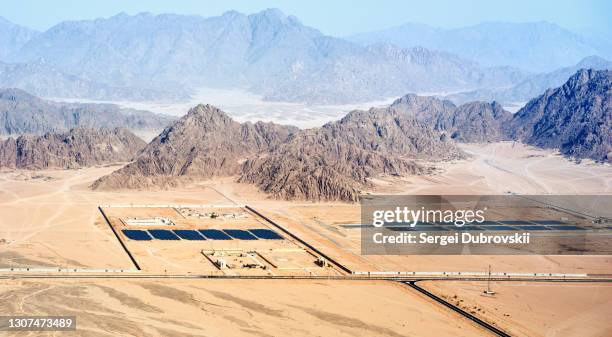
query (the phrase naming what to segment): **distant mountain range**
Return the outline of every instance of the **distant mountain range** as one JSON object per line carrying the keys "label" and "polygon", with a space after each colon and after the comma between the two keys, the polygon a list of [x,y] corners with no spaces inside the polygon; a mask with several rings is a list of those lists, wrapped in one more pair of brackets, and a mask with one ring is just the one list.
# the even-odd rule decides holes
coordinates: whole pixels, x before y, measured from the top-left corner
{"label": "distant mountain range", "polygon": [[34,30],[21,26],[15,24],[0,16],[0,60],[4,60],[17,51],[25,44],[40,33]]}
{"label": "distant mountain range", "polygon": [[91,187],[95,189],[148,188],[165,188],[192,181],[221,176],[236,176],[238,181],[255,184],[261,190],[275,197],[291,199],[355,201],[362,190],[371,186],[371,178],[393,175],[427,174],[435,171],[430,162],[467,158],[454,142],[484,142],[515,139],[538,147],[558,149],[565,155],[578,159],[589,158],[602,162],[612,162],[612,71],[580,70],[561,87],[548,90],[512,116],[497,103],[473,102],[456,106],[451,101],[408,94],[387,107],[352,111],[341,119],[318,128],[304,130],[272,123],[237,123],[222,111],[210,105],[197,105],[183,117],[167,128],[144,148],[133,162],[114,172],[95,181]]}
{"label": "distant mountain range", "polygon": [[123,100],[140,101],[179,100],[188,98],[187,94],[161,90],[130,87],[121,87],[84,79],[78,76],[65,73],[58,70],[52,66],[44,63],[6,63],[0,62],[0,88],[18,88],[38,96],[58,98],[76,98],[105,101],[119,101]]}
{"label": "distant mountain range", "polygon": [[575,73],[581,69],[590,69],[601,70],[612,69],[612,62],[597,56],[590,56],[585,58],[575,65],[569,67],[565,67],[551,72],[536,74],[528,76],[517,84],[509,88],[497,89],[483,89],[447,95],[446,98],[457,103],[461,103],[479,100],[494,100],[504,103],[510,103],[525,102],[535,97],[540,95],[548,89],[557,87],[562,85]]}
{"label": "distant mountain range", "polygon": [[139,138],[127,130],[122,128],[108,129],[76,128],[64,133],[48,133],[42,136],[28,135],[21,135],[17,139],[9,138],[0,142],[0,168],[40,169],[53,168],[66,169],[129,161],[144,147],[145,143]]}
{"label": "distant mountain range", "polygon": [[473,60],[485,66],[509,66],[533,72],[548,72],[577,63],[585,57],[592,55],[607,56],[605,52],[594,46],[578,35],[554,24],[546,22],[515,23],[489,22],[472,26],[453,29],[442,29],[420,24],[409,23],[404,25],[383,30],[358,34],[348,37],[349,40],[365,45],[382,42],[390,43],[403,48],[409,48],[417,46],[452,53],[464,58]]}
{"label": "distant mountain range", "polygon": [[125,127],[135,130],[159,130],[170,124],[175,118],[170,116],[145,111],[123,108],[113,104],[58,103],[38,98],[20,89],[0,89],[0,134],[20,134],[27,133],[42,134],[50,132],[66,131],[76,127],[105,128]]}
{"label": "distant mountain range", "polygon": [[[244,88],[272,100],[294,101],[314,103],[347,103],[399,96],[407,92],[436,92],[465,91],[480,88],[506,87],[517,83],[525,77],[524,72],[508,67],[484,67],[473,61],[447,52],[418,47],[402,48],[389,44],[381,43],[366,46],[325,35],[274,8],[250,15],[246,15],[233,11],[211,18],[170,14],[156,15],[145,13],[132,16],[121,14],[105,19],[62,22],[41,33],[31,35],[28,41],[8,50],[4,63],[41,64],[62,74],[68,75],[92,88],[79,91],[80,86],[65,83],[60,87],[71,88],[82,97],[98,96],[115,88],[135,88],[161,91],[158,97],[163,98],[162,93],[188,92],[197,86]],[[34,72],[16,86],[42,94],[55,91],[51,86],[53,74],[49,75],[46,69],[35,71],[34,66],[29,66]],[[128,90],[118,90],[109,97],[125,97],[130,100],[149,96],[145,93],[130,94]],[[4,81],[0,73],[0,84]],[[98,88],[103,84],[109,88]]]}

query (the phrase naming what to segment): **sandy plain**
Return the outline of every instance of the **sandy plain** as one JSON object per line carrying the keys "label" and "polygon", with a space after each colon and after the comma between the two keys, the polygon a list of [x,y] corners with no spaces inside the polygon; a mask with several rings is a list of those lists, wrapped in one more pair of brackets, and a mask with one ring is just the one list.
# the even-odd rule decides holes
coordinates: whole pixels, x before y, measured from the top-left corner
{"label": "sandy plain", "polygon": [[612,285],[608,283],[555,283],[533,282],[491,282],[490,289],[496,292],[493,296],[482,293],[487,287],[486,282],[449,282],[420,282],[419,285],[483,319],[498,326],[513,336],[542,337],[546,336],[565,337],[575,336],[588,337],[602,337],[612,335],[612,328],[608,318],[612,316]]}
{"label": "sandy plain", "polygon": [[[364,283],[265,280],[261,282],[216,280],[118,280],[104,279],[72,280],[17,280],[3,279],[1,284],[4,313],[42,314],[80,312],[82,328],[77,335],[143,335],[168,336],[186,334],[199,335],[248,335],[415,335],[419,336],[462,335],[483,335],[474,325],[401,287],[376,282]],[[111,269],[132,270],[133,266],[98,210],[98,204],[210,204],[231,203],[251,205],[352,270],[363,271],[485,271],[489,264],[494,265],[494,272],[548,272],[609,274],[612,269],[612,256],[363,256],[359,249],[359,231],[342,229],[341,224],[359,223],[359,205],[336,203],[289,202],[270,199],[252,186],[235,183],[233,178],[215,179],[167,191],[137,191],[93,192],[88,187],[96,178],[114,171],[119,165],[76,170],[16,171],[0,173],[0,267]],[[610,166],[586,162],[575,164],[550,151],[539,150],[513,143],[464,146],[472,156],[469,160],[441,164],[436,175],[404,178],[386,177],[379,178],[369,193],[444,194],[501,194],[509,191],[520,193],[610,194],[612,189],[612,170]],[[599,305],[578,292],[562,305],[558,301],[557,284],[543,284],[551,293],[542,290],[537,304],[561,315],[568,312],[566,307]],[[524,320],[520,326],[529,329],[538,324],[535,320]],[[166,261],[157,259],[156,271],[162,270]],[[573,326],[580,328],[590,320],[576,320]],[[197,263],[193,269],[177,268],[180,272],[198,272]],[[612,295],[607,290],[598,294],[609,301]],[[500,297],[498,302],[504,303],[507,297]]]}
{"label": "sandy plain", "polygon": [[[0,307],[0,314],[52,314],[61,312],[67,315],[77,315],[77,327],[79,336],[115,336],[119,335],[142,336],[348,336],[481,336],[484,331],[451,313],[430,303],[428,299],[409,290],[404,284],[380,281],[303,281],[287,282],[282,280],[32,280],[11,282],[0,281],[0,297],[7,305]],[[46,336],[39,332],[30,334],[19,332],[13,336]]]}

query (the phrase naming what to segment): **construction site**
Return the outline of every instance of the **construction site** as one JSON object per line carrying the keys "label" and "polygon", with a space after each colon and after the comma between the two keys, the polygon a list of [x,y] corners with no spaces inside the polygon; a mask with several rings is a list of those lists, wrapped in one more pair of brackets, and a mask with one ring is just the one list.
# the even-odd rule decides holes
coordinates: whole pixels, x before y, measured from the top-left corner
{"label": "construction site", "polygon": [[162,206],[140,205],[110,205],[98,207],[136,269],[149,272],[180,273],[194,273],[212,275],[246,276],[250,275],[267,276],[337,276],[342,274],[319,252],[281,226],[270,221],[249,206],[223,205],[166,205]]}

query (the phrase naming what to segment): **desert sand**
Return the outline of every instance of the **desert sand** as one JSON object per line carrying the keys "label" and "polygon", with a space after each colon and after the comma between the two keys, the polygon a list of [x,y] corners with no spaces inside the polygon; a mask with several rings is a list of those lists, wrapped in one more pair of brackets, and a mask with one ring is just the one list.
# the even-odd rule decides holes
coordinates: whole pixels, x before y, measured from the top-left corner
{"label": "desert sand", "polygon": [[[79,335],[111,335],[115,332],[130,335],[224,335],[405,335],[434,336],[447,335],[468,336],[485,334],[472,323],[423,298],[401,285],[370,281],[243,280],[50,279],[24,280],[6,279],[0,283],[4,314],[66,314],[79,312]],[[126,204],[247,204],[253,206],[320,250],[354,271],[485,271],[490,263],[496,272],[532,272],[609,274],[612,269],[612,256],[361,256],[359,244],[359,230],[347,229],[340,225],[360,222],[359,206],[355,204],[292,202],[271,199],[252,186],[235,183],[233,178],[220,178],[170,190],[99,192],[87,188],[95,179],[120,167],[109,166],[74,170],[60,170],[0,172],[0,268],[4,268],[0,276],[10,276],[9,268],[46,268],[115,269],[133,272],[134,267],[98,210],[99,205]],[[501,194],[506,192],[529,193],[607,194],[611,192],[612,171],[609,166],[587,162],[576,164],[552,152],[510,143],[464,146],[473,155],[469,160],[440,164],[436,175],[404,178],[381,177],[370,193],[446,194]],[[525,284],[525,291],[506,290],[506,283],[494,286],[500,290],[496,304],[509,303],[508,312],[512,317],[521,317],[516,298],[534,301],[533,312],[540,310],[542,317],[569,317],[571,308],[601,308],[605,314],[612,295],[605,286],[594,293],[570,290],[563,284],[537,283],[537,289]],[[172,258],[180,259],[184,254],[165,247],[141,248],[143,256],[149,253],[148,263],[156,273],[169,269],[175,272],[196,274],[202,271],[197,262],[170,268],[175,261],[160,259],[148,252],[173,251]],[[551,329],[568,336],[587,326],[595,337],[610,325],[595,325],[599,311],[586,315],[574,313],[575,320],[562,326],[546,325]],[[547,335],[536,318],[509,320],[499,319],[526,335]],[[439,290],[448,297],[461,290]],[[568,296],[564,302],[559,299],[567,292]]]}
{"label": "desert sand", "polygon": [[527,336],[534,337],[545,336],[568,337],[573,336],[592,337],[612,336],[612,328],[608,318],[612,316],[612,285],[608,283],[554,283],[532,282],[492,282],[491,288],[496,294],[488,296],[482,292],[486,289],[486,282],[421,282],[419,285],[474,314],[480,318],[495,324],[513,336]]}
{"label": "desert sand", "polygon": [[[0,313],[38,315],[61,313],[68,315],[77,315],[77,329],[80,336],[136,335],[141,336],[330,336],[481,336],[485,331],[452,313],[430,303],[428,299],[398,283],[367,281],[299,281],[289,282],[281,280],[44,280],[0,281],[0,296],[7,305],[2,306]],[[52,334],[18,332],[13,336],[52,336]]]}

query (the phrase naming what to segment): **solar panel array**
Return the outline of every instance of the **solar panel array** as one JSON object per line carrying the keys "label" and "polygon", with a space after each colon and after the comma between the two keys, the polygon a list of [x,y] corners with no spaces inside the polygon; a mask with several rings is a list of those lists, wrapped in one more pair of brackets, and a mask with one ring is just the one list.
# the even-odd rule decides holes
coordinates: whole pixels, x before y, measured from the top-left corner
{"label": "solar panel array", "polygon": [[224,229],[223,231],[227,234],[231,236],[233,238],[241,240],[257,240],[257,237],[245,230],[231,229]]}
{"label": "solar panel array", "polygon": [[202,235],[208,239],[213,240],[232,240],[232,238],[224,232],[220,230],[214,229],[201,229],[203,230],[199,230],[199,231]]}
{"label": "solar panel array", "polygon": [[174,230],[174,233],[182,239],[185,240],[200,241],[205,240],[207,239],[198,232],[199,231],[193,230]]}
{"label": "solar panel array", "polygon": [[[386,223],[384,227],[392,231],[412,231],[416,232],[455,231],[566,231],[577,230],[604,229],[600,227],[592,227],[588,225],[574,225],[567,222],[556,220],[488,220],[478,223],[466,224],[460,227],[455,225],[451,222],[435,222],[431,223],[423,222],[414,227],[405,224],[393,223]],[[370,224],[349,224],[340,226],[348,229],[357,228],[367,228],[374,227]],[[607,229],[612,229],[612,227],[607,227]]]}
{"label": "solar panel array", "polygon": [[249,229],[249,233],[250,232],[258,238],[260,239],[275,240],[281,240],[284,238],[275,232],[269,229]]}
{"label": "solar panel array", "polygon": [[130,240],[143,241],[147,241],[152,240],[151,236],[145,231],[141,230],[132,230],[124,229],[122,231],[126,237],[130,239]]}
{"label": "solar panel array", "polygon": [[152,229],[147,231],[150,233],[153,238],[160,240],[180,240],[180,238],[170,230],[160,229]]}
{"label": "solar panel array", "polygon": [[153,239],[162,240],[184,240],[193,241],[216,240],[256,240],[260,239],[267,240],[280,240],[285,239],[280,235],[272,230],[264,228],[259,228],[255,229],[242,230],[238,229],[202,229],[198,230],[178,229],[173,230],[161,229],[136,230],[128,229],[122,229],[125,236],[130,240],[143,241],[149,241]]}

